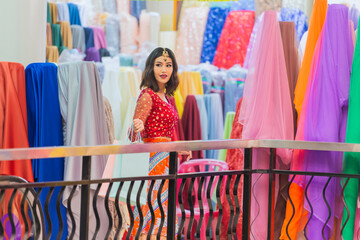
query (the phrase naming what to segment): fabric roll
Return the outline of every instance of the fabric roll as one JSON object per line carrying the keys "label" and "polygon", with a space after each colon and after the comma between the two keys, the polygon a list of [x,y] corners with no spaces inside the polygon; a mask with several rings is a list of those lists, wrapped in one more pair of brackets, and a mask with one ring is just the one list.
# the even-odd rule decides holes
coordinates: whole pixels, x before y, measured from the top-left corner
{"label": "fabric roll", "polygon": [[57,23],[58,19],[57,21],[58,18],[57,15],[58,15],[58,11],[56,3],[50,2],[49,3],[49,7],[51,15],[51,23],[53,24]]}
{"label": "fabric roll", "polygon": [[214,58],[218,43],[227,16],[229,12],[229,8],[223,8],[213,7],[215,8],[210,8],[205,29],[203,40],[200,63],[201,62],[202,63],[207,62],[212,63]]}
{"label": "fabric roll", "polygon": [[92,47],[96,46],[94,44],[94,33],[92,28],[90,28],[84,27],[86,28],[82,28],[84,29],[85,37],[85,44],[86,44],[85,48],[87,49],[91,47]]}
{"label": "fabric roll", "polygon": [[254,0],[240,0],[238,1],[230,1],[230,11],[247,10],[255,11],[255,4]]}
{"label": "fabric roll", "polygon": [[[27,109],[26,105],[25,74],[24,67],[20,63],[4,62],[0,62],[1,86],[0,91],[3,98],[3,103],[1,104],[0,119],[1,128],[0,129],[0,148],[4,149],[11,148],[28,148],[29,146],[28,140]],[[21,177],[30,182],[34,181],[31,162],[30,160],[24,160],[18,161],[0,161],[0,175],[13,175]]]}
{"label": "fabric roll", "polygon": [[[183,129],[183,127],[181,121],[178,121],[178,123],[179,124],[175,125],[175,133],[173,138],[172,141],[180,141],[185,140]],[[174,97],[170,97],[169,100],[172,106],[173,106],[177,113],[178,113],[177,107],[175,102],[175,98]],[[183,161],[180,162],[180,163],[181,164]],[[184,158],[183,160],[185,161]]]}
{"label": "fabric roll", "polygon": [[202,140],[208,140],[208,124],[207,113],[204,100],[203,95],[195,95],[196,100],[200,115],[201,128],[202,136]]}
{"label": "fabric roll", "polygon": [[46,46],[46,60],[49,62],[57,63],[59,59],[59,55],[58,48],[55,46]]}
{"label": "fabric roll", "polygon": [[71,25],[72,37],[72,44],[73,48],[76,48],[80,50],[81,52],[85,52],[86,48],[85,33],[84,28],[80,26],[76,25]]}
{"label": "fabric roll", "polygon": [[92,47],[88,48],[85,52],[86,56],[84,59],[86,61],[91,61],[100,62],[101,58],[100,60],[100,55],[99,50],[94,47]]}
{"label": "fabric roll", "polygon": [[255,0],[255,8],[256,14],[257,16],[264,12],[268,10],[279,11],[281,11],[280,10],[282,6],[282,1],[284,0]]}
{"label": "fabric roll", "polygon": [[227,112],[235,111],[236,109],[236,105],[238,101],[243,95],[244,86],[247,73],[247,70],[238,66],[229,69],[226,74],[225,88],[224,105],[224,113],[226,117]]}
{"label": "fabric roll", "polygon": [[260,23],[262,20],[264,14],[262,13],[257,17],[251,34],[248,46],[247,47],[246,53],[244,61],[243,67],[247,69],[249,66],[250,57],[252,52],[254,43],[256,36],[256,34],[259,28]]}
{"label": "fabric roll", "polygon": [[314,3],[309,25],[308,35],[304,55],[299,74],[295,90],[294,102],[297,113],[298,118],[300,117],[301,113],[302,104],[303,102],[311,65],[313,55],[315,47],[317,41],[324,23],[327,10],[327,0],[315,0]]}
{"label": "fabric roll", "polygon": [[180,20],[176,43],[176,53],[178,64],[185,65],[191,64],[195,65],[200,63],[201,52],[205,28],[208,15],[209,9],[208,7],[192,7],[190,8],[186,8],[182,10],[181,18]]}
{"label": "fabric roll", "polygon": [[142,10],[146,9],[146,1],[140,0],[132,0],[130,4],[131,4],[130,7],[130,11],[131,15],[135,16],[137,19],[138,21],[139,19],[139,17],[142,11]]}
{"label": "fabric roll", "polygon": [[[274,139],[291,140],[294,138],[292,110],[282,41],[281,34],[276,12],[272,11],[266,11],[263,18],[254,43],[253,52],[250,58],[249,71],[245,83],[243,98],[239,119],[240,123],[243,124],[242,139],[246,140],[251,139]],[[252,179],[252,202],[258,202],[258,204],[251,206],[251,221],[254,226],[266,226],[266,217],[268,213],[268,189],[269,179],[256,173]],[[270,153],[268,149],[257,149],[253,151],[253,158],[252,167],[255,169],[261,169],[268,168]],[[276,168],[281,169],[289,167],[291,159],[291,151],[287,149],[278,149],[276,153]],[[252,227],[251,230],[255,239],[266,239],[267,233],[267,227],[260,228],[256,227]],[[277,188],[275,194],[277,196]]]}
{"label": "fabric roll", "polygon": [[[62,124],[59,101],[58,95],[57,66],[52,63],[34,63],[27,66],[25,71],[26,87],[26,94],[29,147],[63,146],[63,139]],[[64,177],[64,158],[53,158],[49,159],[32,159],[32,166],[35,182],[63,181]],[[59,222],[56,210],[56,201],[50,201],[49,207],[53,233],[59,232]],[[61,205],[60,210],[63,217],[62,222],[64,227],[64,231],[61,239],[66,239],[67,232],[66,211],[65,207]],[[40,195],[40,201],[44,206],[49,189],[44,188]],[[57,196],[60,191],[60,186],[54,189],[53,195]],[[53,234],[51,239],[56,239],[56,234]]]}
{"label": "fabric roll", "polygon": [[[224,128],[223,138],[221,139],[229,139],[231,134],[232,127],[235,115],[235,112],[234,112],[230,111],[232,112],[227,112],[226,114]],[[224,161],[226,161],[227,150],[225,149],[221,149],[219,152],[218,159]]]}
{"label": "fabric roll", "polygon": [[[223,134],[223,112],[220,95],[216,93],[213,93],[209,94],[205,94],[204,96],[204,100],[207,113],[208,123],[208,139],[211,140],[217,139],[221,139]],[[220,150],[206,150],[206,158],[215,159],[217,159],[219,151]]]}
{"label": "fabric roll", "polygon": [[103,97],[103,99],[105,110],[106,123],[109,137],[109,142],[112,143],[113,143],[115,139],[114,134],[114,122],[111,105],[109,101],[106,97]]}
{"label": "fabric roll", "polygon": [[138,50],[138,44],[137,40],[138,34],[138,28],[137,19],[129,14],[124,12],[121,13],[120,28],[120,52],[123,53],[129,54],[134,53]]}
{"label": "fabric roll", "polygon": [[102,84],[104,79],[105,73],[105,68],[104,64],[100,62],[96,62],[97,69],[98,69],[101,81],[101,85]]}
{"label": "fabric roll", "polygon": [[294,9],[298,9],[302,11],[303,12],[307,11],[306,10],[305,1],[301,0],[282,0],[282,7]]}
{"label": "fabric roll", "polygon": [[353,5],[350,10],[349,16],[350,14],[350,20],[353,22],[354,26],[354,30],[357,30],[358,26],[359,16],[359,9],[354,5]]}
{"label": "fabric roll", "polygon": [[[350,76],[353,52],[353,43],[349,23],[348,8],[343,5],[333,4],[329,6],[322,32],[322,36],[317,67],[314,74],[314,79],[309,89],[306,112],[304,112],[304,140],[309,141],[338,142],[344,142],[345,138],[348,109]],[[327,183],[327,179],[320,177],[314,177],[307,189],[309,199],[313,209],[314,215],[309,221],[309,227],[306,232],[315,239],[321,238],[322,234],[319,228],[323,227],[323,223],[327,222],[324,232],[326,239],[331,235],[334,224],[334,216],[338,218],[341,216],[341,209],[335,205],[341,201],[341,191],[340,180],[333,180]],[[304,158],[304,166],[303,171],[341,173],[341,167],[342,153],[322,151],[305,151]],[[319,200],[323,198],[322,191],[326,185],[326,194],[327,203]],[[334,214],[328,220],[328,211],[329,207]],[[309,182],[310,177],[306,176],[305,181],[303,186]],[[305,208],[310,212],[310,207],[305,203]]]}
{"label": "fabric roll", "polygon": [[[95,64],[91,62],[77,62],[75,63],[69,63],[59,64],[58,69],[58,79],[59,93],[60,109],[63,121],[64,145],[67,146],[99,145],[109,144],[109,138],[107,129],[103,98],[101,90],[100,78]],[[75,180],[80,180],[82,165],[81,157],[67,157],[65,160],[64,181]],[[92,156],[91,179],[101,179],[108,156]],[[104,200],[98,198],[98,211],[102,222],[97,237],[104,240],[107,229],[108,220],[104,205]],[[80,221],[80,191],[76,191],[72,200],[72,210],[76,221]],[[91,208],[89,215],[90,219],[89,236],[92,237],[96,228],[96,223],[93,210]],[[67,207],[67,201],[71,189],[66,187],[63,197],[63,204]],[[78,239],[80,227],[77,224],[74,238]],[[95,190],[91,188],[90,197],[93,198]],[[70,221],[69,214],[68,221]]]}
{"label": "fabric roll", "polygon": [[61,21],[57,23],[60,25],[62,40],[63,38],[63,46],[68,47],[66,48],[71,49],[73,48],[72,43],[72,33],[69,22],[67,21]]}
{"label": "fabric roll", "polygon": [[100,1],[102,2],[103,11],[106,12],[113,14],[116,14],[116,1],[114,0],[104,0]]}
{"label": "fabric roll", "polygon": [[255,21],[255,13],[252,11],[234,11],[229,13],[226,19],[224,27],[220,37],[216,53],[213,62],[214,65],[220,68],[229,68],[236,64],[243,65],[247,48]]}
{"label": "fabric roll", "polygon": [[87,25],[87,12],[88,8],[86,4],[84,3],[77,3],[77,5],[79,13],[80,18],[81,26],[86,27]]}
{"label": "fabric roll", "polygon": [[302,62],[306,46],[307,39],[308,33],[308,31],[306,31],[303,35],[301,39],[299,44],[298,49],[299,58],[300,62]]}
{"label": "fabric roll", "polygon": [[[358,93],[360,89],[360,83],[359,85],[360,77],[360,33],[358,30],[357,35],[357,39],[352,66],[350,83],[349,104],[349,108],[346,135],[345,143],[360,143],[360,131],[358,122],[359,116],[360,97]],[[343,233],[344,239],[353,239],[358,227],[357,225],[358,219],[359,208],[357,208],[357,197],[359,193],[359,182],[355,179],[350,178],[349,182],[344,190],[344,197],[349,213],[349,215],[345,206],[343,212],[342,228],[344,228]],[[342,167],[344,174],[360,174],[360,169],[359,164],[360,154],[353,152],[345,152]],[[344,226],[345,221],[349,216],[349,220]]]}
{"label": "fabric roll", "polygon": [[92,27],[94,36],[94,44],[95,48],[99,49],[103,48],[107,48],[107,45],[103,28],[99,27]]}
{"label": "fabric roll", "polygon": [[51,24],[49,23],[47,23],[46,28],[46,45],[48,46],[52,46],[52,33]]}
{"label": "fabric roll", "polygon": [[114,56],[118,54],[120,49],[120,35],[119,20],[114,17],[109,16],[109,17],[106,18],[105,27],[105,36],[108,48],[107,48],[112,56]]}
{"label": "fabric roll", "polygon": [[186,99],[187,95],[191,94],[194,95],[203,95],[203,91],[201,79],[201,76],[199,72],[182,72],[179,77],[180,84],[179,85],[179,90],[180,94],[183,99]]}
{"label": "fabric roll", "polygon": [[[198,108],[196,99],[194,95],[188,95],[186,98],[184,107],[184,111],[181,120],[183,127],[185,140],[202,140],[201,126],[201,122],[199,110]],[[197,159],[199,159],[204,158],[202,151],[192,151],[192,158]]]}
{"label": "fabric roll", "polygon": [[58,11],[57,21],[65,21],[70,22],[69,8],[68,7],[67,3],[63,2],[58,2],[56,3]]}
{"label": "fabric roll", "polygon": [[155,12],[151,12],[149,13],[150,17],[150,34],[149,38],[150,42],[151,42],[157,46],[159,46],[159,39],[160,31],[161,17],[159,13]]}
{"label": "fabric roll", "polygon": [[139,42],[140,48],[144,42],[146,42],[150,41],[150,13],[145,10],[143,10],[139,16]]}
{"label": "fabric roll", "polygon": [[297,43],[299,43],[301,39],[303,34],[308,30],[307,19],[306,15],[300,10],[298,9],[281,8],[280,17],[281,21],[290,21],[295,23],[296,29],[296,35]]}
{"label": "fabric roll", "polygon": [[117,13],[123,13],[130,14],[130,0],[116,0],[117,6]]}
{"label": "fabric roll", "polygon": [[101,62],[102,57],[106,57],[110,56],[110,55],[109,51],[105,48],[101,48],[100,50],[99,48],[100,60]]}
{"label": "fabric roll", "polygon": [[80,25],[81,27],[81,22],[79,12],[78,6],[76,4],[72,3],[67,3],[69,12],[70,24],[73,25]]}
{"label": "fabric roll", "polygon": [[[226,156],[226,161],[229,167],[229,170],[244,170],[243,162],[244,158],[243,151],[239,149],[228,149]],[[225,195],[221,200],[223,208],[223,217],[221,221],[220,230],[220,239],[227,239],[228,235],[227,236],[227,231],[229,224],[230,216],[230,212],[231,212],[229,203]],[[232,128],[230,136],[230,139],[242,139],[242,125],[239,121],[239,115],[241,108],[242,98],[236,103],[236,109],[235,116],[233,121]],[[240,204],[240,211],[242,212],[242,200],[243,188],[243,178],[240,178],[240,182],[239,182],[237,191],[238,201]],[[238,221],[236,224],[237,234],[237,238],[242,240],[242,214],[240,213]],[[235,204],[234,195],[233,191],[230,191],[230,198],[234,206]],[[232,177],[230,184],[230,189],[234,189],[235,177]]]}
{"label": "fabric roll", "polygon": [[[211,71],[212,84],[210,92],[213,93],[218,93],[219,95],[220,96],[222,109],[224,109],[225,95],[225,83],[227,79],[226,72],[224,71],[213,71],[212,73]],[[223,117],[224,119],[224,116]]]}
{"label": "fabric roll", "polygon": [[60,55],[62,50],[63,44],[63,38],[62,40],[60,25],[58,24],[53,24],[51,25],[52,33],[52,45],[57,47],[59,52]]}
{"label": "fabric roll", "polygon": [[287,73],[289,85],[289,90],[292,104],[294,123],[294,134],[296,133],[297,119],[295,107],[293,103],[294,99],[294,94],[295,88],[300,66],[298,52],[296,44],[295,27],[295,22],[280,22],[280,27],[282,38]]}
{"label": "fabric roll", "polygon": [[52,23],[51,16],[51,12],[49,2],[47,2],[47,23],[51,24]]}

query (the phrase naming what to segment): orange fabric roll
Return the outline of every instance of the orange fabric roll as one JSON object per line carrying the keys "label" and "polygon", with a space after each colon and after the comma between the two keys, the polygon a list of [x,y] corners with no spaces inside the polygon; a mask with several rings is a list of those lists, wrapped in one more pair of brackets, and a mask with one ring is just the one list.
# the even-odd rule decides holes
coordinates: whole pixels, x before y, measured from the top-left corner
{"label": "orange fabric roll", "polygon": [[56,3],[52,2],[49,2],[49,6],[51,15],[51,21],[53,24],[57,23],[57,19],[58,11]]}
{"label": "orange fabric roll", "polygon": [[[25,77],[25,72],[24,67],[20,63],[4,62],[0,62],[0,95],[1,99],[0,110],[0,148],[4,149],[11,148],[29,148],[27,133],[27,115],[26,100]],[[21,177],[31,182],[34,181],[33,176],[31,160],[27,159],[28,160],[6,161],[0,161],[0,175],[13,175]]]}
{"label": "orange fabric roll", "polygon": [[46,45],[48,46],[52,46],[52,31],[50,23],[47,23],[46,34]]}
{"label": "orange fabric roll", "polygon": [[314,3],[312,12],[309,24],[308,36],[306,44],[305,51],[298,78],[295,90],[295,95],[294,102],[297,113],[298,119],[299,120],[305,93],[311,65],[312,59],[316,44],[318,39],[324,23],[327,10],[327,0],[315,0]]}

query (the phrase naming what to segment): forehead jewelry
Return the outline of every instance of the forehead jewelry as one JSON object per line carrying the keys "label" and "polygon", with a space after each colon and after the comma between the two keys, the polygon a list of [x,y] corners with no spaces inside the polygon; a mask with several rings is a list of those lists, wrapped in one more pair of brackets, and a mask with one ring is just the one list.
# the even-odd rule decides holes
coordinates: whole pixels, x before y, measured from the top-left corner
{"label": "forehead jewelry", "polygon": [[[169,55],[165,48],[163,48],[163,51],[162,56],[166,58],[170,56]],[[166,59],[163,60],[166,61]]]}

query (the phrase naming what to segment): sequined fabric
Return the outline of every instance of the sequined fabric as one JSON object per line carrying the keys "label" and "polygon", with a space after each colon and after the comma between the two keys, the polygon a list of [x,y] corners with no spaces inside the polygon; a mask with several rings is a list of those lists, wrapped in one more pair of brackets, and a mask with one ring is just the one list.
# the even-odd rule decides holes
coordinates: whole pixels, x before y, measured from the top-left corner
{"label": "sequined fabric", "polygon": [[255,0],[255,8],[256,14],[257,16],[261,14],[262,13],[267,10],[280,11],[280,10],[282,6],[282,0]]}
{"label": "sequined fabric", "polygon": [[230,1],[230,9],[231,11],[244,10],[250,10],[254,11],[255,9],[255,4],[254,0],[240,0],[236,1]]}
{"label": "sequined fabric", "polygon": [[146,138],[167,137],[171,138],[173,135],[175,123],[179,120],[176,112],[172,105],[167,103],[163,100],[150,88],[146,88],[141,91],[135,110],[134,119],[138,118],[143,121],[145,129],[142,133],[142,138]]}
{"label": "sequined fabric", "polygon": [[252,11],[234,11],[230,12],[227,18],[220,38],[213,64],[218,67],[227,69],[232,67],[233,65],[238,64],[243,65],[247,48],[254,24],[255,18],[255,13]]}
{"label": "sequined fabric", "polygon": [[282,0],[282,7],[296,9],[298,9],[304,12],[305,12],[306,8],[306,4],[304,0]]}
{"label": "sequined fabric", "polygon": [[176,55],[178,64],[186,65],[190,64],[195,65],[200,63],[200,59],[205,28],[209,10],[209,8],[205,7],[192,7],[183,9],[179,25],[179,29],[177,38]]}
{"label": "sequined fabric", "polygon": [[301,10],[297,9],[286,8],[282,8],[281,10],[280,17],[281,21],[288,21],[295,22],[296,31],[297,39],[297,43],[299,43],[303,35],[308,29],[307,18],[306,16]]}
{"label": "sequined fabric", "polygon": [[210,8],[204,35],[202,50],[201,55],[201,60],[199,60],[203,63],[208,61],[208,62],[212,63],[214,58],[219,39],[221,35],[222,30],[225,23],[226,18],[229,12],[229,8],[225,8],[213,7],[215,8]]}

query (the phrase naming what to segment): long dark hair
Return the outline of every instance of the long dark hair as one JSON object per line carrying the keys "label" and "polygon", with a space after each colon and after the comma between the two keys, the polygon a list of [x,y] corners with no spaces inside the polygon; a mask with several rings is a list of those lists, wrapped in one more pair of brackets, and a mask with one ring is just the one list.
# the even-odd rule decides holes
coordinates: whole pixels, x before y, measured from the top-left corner
{"label": "long dark hair", "polygon": [[[147,87],[151,89],[156,92],[160,91],[159,90],[159,87],[157,83],[156,79],[154,75],[154,65],[155,59],[161,56],[162,56],[164,48],[158,47],[151,52],[146,61],[146,65],[142,75],[142,80],[140,86],[141,89],[145,87]],[[177,72],[178,68],[174,53],[170,50],[170,49],[166,48],[165,49],[168,53],[168,54],[172,61],[173,71],[171,76],[169,80],[166,84],[165,86],[166,90],[166,94],[169,96],[173,96],[175,91],[179,84],[179,81]]]}

